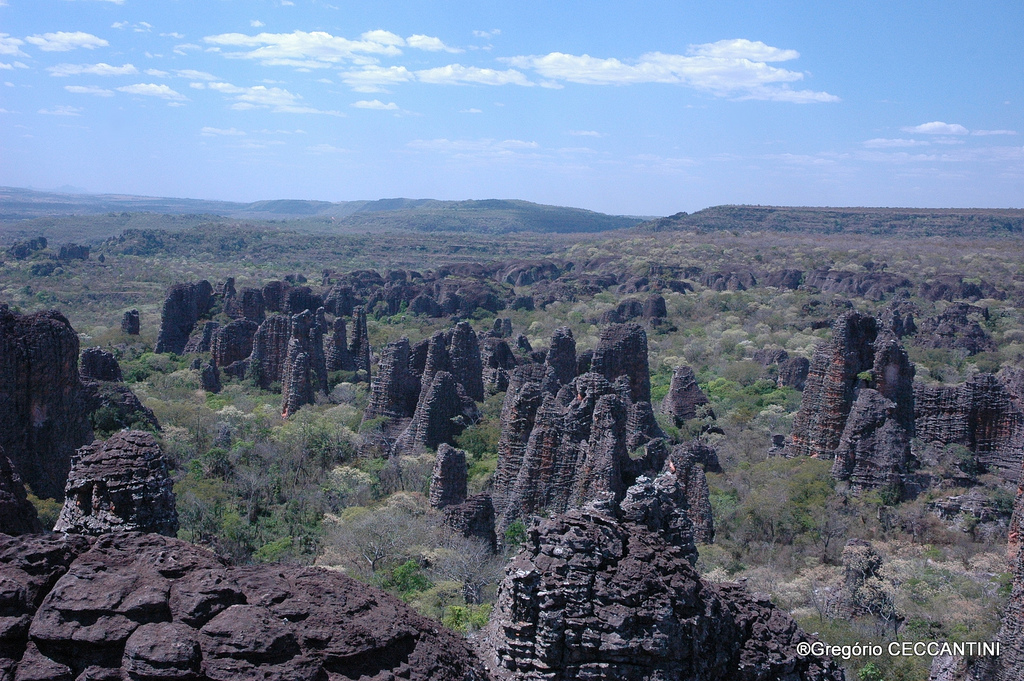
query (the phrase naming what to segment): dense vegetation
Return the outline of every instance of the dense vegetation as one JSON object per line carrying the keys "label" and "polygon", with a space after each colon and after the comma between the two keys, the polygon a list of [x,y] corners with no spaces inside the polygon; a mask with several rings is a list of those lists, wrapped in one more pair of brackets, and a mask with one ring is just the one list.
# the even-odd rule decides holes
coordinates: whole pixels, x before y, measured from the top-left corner
{"label": "dense vegetation", "polygon": [[[322,270],[433,268],[452,262],[549,258],[576,263],[576,271],[615,272],[624,282],[671,271],[691,285],[693,292],[665,292],[669,323],[648,329],[654,401],[665,397],[673,366],[691,365],[723,431],[701,434],[717,448],[725,473],[709,475],[717,533],[715,544],[700,547],[700,569],[712,580],[746,579],[750,589],[767,592],[807,628],[832,643],[917,639],[986,640],[992,637],[1009,584],[1004,528],[982,532],[968,522],[945,523],[928,508],[929,495],[901,503],[882,492],[854,495],[833,480],[828,461],[766,457],[772,435],[787,433],[801,400],[798,390],[779,387],[751,355],[763,347],[785,348],[791,355],[808,357],[829,332],[827,322],[850,296],[810,289],[784,290],[761,286],[721,291],[702,285],[696,272],[741,268],[760,270],[830,268],[855,273],[886,271],[910,276],[917,283],[965,273],[1007,295],[975,301],[989,310],[982,324],[997,349],[971,356],[952,350],[909,347],[920,381],[951,384],[1002,366],[1024,366],[1024,260],[1019,240],[892,238],[842,232],[833,234],[711,231],[620,232],[609,236],[463,235],[331,235],[282,230],[280,225],[211,220],[176,231],[131,230],[108,240],[96,240],[90,260],[63,262],[47,276],[34,275],[32,266],[51,257],[48,251],[0,265],[0,299],[25,312],[56,307],[68,316],[86,346],[103,345],[118,353],[127,382],[163,424],[162,443],[174,462],[182,538],[209,545],[239,561],[300,561],[335,566],[388,590],[456,630],[473,630],[484,622],[507,555],[490,556],[483,546],[446,532],[425,501],[433,453],[396,461],[374,455],[382,423],[361,421],[368,391],[350,375],[333,374],[329,399],[282,420],[279,395],[233,380],[217,395],[202,392],[190,358],[153,354],[163,293],[172,282],[235,276],[239,288],[298,273],[318,282]],[[552,302],[543,308],[500,311],[536,347],[545,347],[557,326],[570,326],[581,350],[597,345],[600,317],[630,293],[612,288]],[[485,489],[495,466],[502,393],[482,404],[482,417],[457,442],[470,454],[470,492]],[[452,322],[377,309],[368,323],[373,348],[405,335],[415,342]],[[847,617],[837,601],[849,579],[842,552],[853,537],[871,540],[882,566],[844,597],[862,614]],[[888,658],[851,660],[852,679],[926,679],[928,659]],[[124,337],[118,328],[121,312],[134,306],[142,312],[142,337]],[[707,431],[699,421],[680,429],[665,421],[662,425],[674,438],[685,439]],[[936,314],[949,303],[927,299],[909,289],[923,316]],[[853,296],[853,306],[877,314],[889,301]],[[496,314],[478,310],[470,320],[477,330],[489,328]],[[512,550],[525,528],[516,524],[505,538]],[[1013,496],[992,499],[1005,507]]]}

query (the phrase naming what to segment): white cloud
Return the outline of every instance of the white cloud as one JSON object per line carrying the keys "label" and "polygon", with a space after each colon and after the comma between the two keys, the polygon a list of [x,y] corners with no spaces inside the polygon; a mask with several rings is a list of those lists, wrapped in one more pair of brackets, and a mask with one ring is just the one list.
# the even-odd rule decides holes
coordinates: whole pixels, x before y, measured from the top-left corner
{"label": "white cloud", "polygon": [[461,49],[450,47],[438,38],[420,34],[415,34],[406,39],[406,41],[409,47],[426,51],[443,51],[453,53],[459,53],[465,51]]}
{"label": "white cloud", "polygon": [[0,70],[26,69],[29,68],[27,65],[20,61],[16,61],[12,64],[8,63],[0,62]]}
{"label": "white cloud", "polygon": [[183,34],[176,32],[171,32],[169,33],[161,33],[160,36],[163,37],[169,37],[173,38],[177,40],[183,39],[185,37]]}
{"label": "white cloud", "polygon": [[235,110],[247,110],[259,108],[268,109],[276,113],[297,113],[320,114],[343,116],[339,111],[322,110],[302,105],[300,96],[281,88],[260,86],[242,87],[223,82],[208,83],[208,88],[233,97],[236,102],[230,107]]}
{"label": "white cloud", "polygon": [[24,41],[9,36],[9,34],[4,33],[0,33],[0,54],[14,56],[29,56],[21,50],[19,46],[23,45]]}
{"label": "white cloud", "polygon": [[62,77],[80,75],[114,76],[131,75],[137,74],[138,70],[131,64],[125,64],[121,66],[114,66],[104,63],[98,63],[96,64],[59,64],[47,69],[53,77]]}
{"label": "white cloud", "polygon": [[251,20],[250,22],[250,26],[253,27],[257,28],[265,26],[264,22],[263,22],[259,20]]}
{"label": "white cloud", "polygon": [[574,136],[579,136],[594,137],[599,138],[604,136],[603,134],[597,131],[589,130],[570,130],[568,134]]}
{"label": "white cloud", "polygon": [[151,69],[146,69],[145,74],[156,77],[166,77],[170,75],[169,72],[157,69]]}
{"label": "white cloud", "polygon": [[215,81],[219,79],[210,73],[194,70],[187,69],[185,70],[176,70],[174,74],[178,77],[185,78],[192,80],[198,80]]}
{"label": "white cloud", "polygon": [[998,130],[975,130],[971,132],[972,135],[979,136],[1006,135],[1017,135],[1019,132],[1012,130],[996,129]]}
{"label": "white cloud", "polygon": [[69,85],[64,87],[65,90],[71,93],[78,94],[86,94],[105,97],[111,97],[115,93],[111,90],[94,86],[81,86]]}
{"label": "white cloud", "polygon": [[362,40],[387,45],[398,47],[402,47],[406,45],[405,40],[400,36],[389,31],[379,29],[365,32],[360,36]]}
{"label": "white cloud", "polygon": [[222,129],[208,126],[201,129],[201,135],[206,136],[244,136],[247,134],[243,131],[240,131],[233,127],[229,129]]}
{"label": "white cloud", "polygon": [[78,107],[68,106],[57,106],[49,110],[41,109],[37,112],[45,115],[68,116],[79,116],[82,109]]}
{"label": "white cloud", "polygon": [[930,142],[919,140],[897,138],[897,139],[876,138],[865,141],[863,144],[864,147],[873,149],[888,148],[895,148],[919,146],[929,146]]}
{"label": "white cloud", "polygon": [[398,66],[387,67],[373,66],[367,66],[360,70],[354,71],[342,72],[342,81],[357,92],[371,93],[380,92],[388,92],[385,86],[393,85],[414,80],[415,75],[404,67]]}
{"label": "white cloud", "polygon": [[233,48],[243,48],[243,50],[224,52],[226,57],[258,60],[265,65],[280,65],[310,68],[324,68],[365,55],[379,55],[394,56],[402,54],[395,39],[402,41],[400,37],[385,31],[374,31],[364,34],[363,39],[355,41],[322,32],[295,31],[291,33],[261,33],[253,36],[237,33],[222,34],[204,37],[204,41],[212,45]]}
{"label": "white cloud", "polygon": [[140,83],[116,88],[119,91],[131,94],[156,97],[172,101],[184,101],[188,98],[165,85],[161,84],[148,84]]}
{"label": "white cloud", "polygon": [[458,63],[446,66],[417,71],[415,73],[418,79],[422,82],[434,84],[454,84],[469,83],[489,85],[500,85],[513,84],[523,86],[531,86],[535,85],[522,73],[513,69],[501,71],[493,69],[463,66]]}
{"label": "white cloud", "polygon": [[686,55],[655,52],[642,55],[639,59],[627,63],[615,58],[602,58],[553,52],[546,55],[513,57],[507,61],[516,67],[533,70],[550,81],[562,81],[594,85],[624,85],[646,83],[678,84],[709,92],[717,96],[802,103],[839,101],[838,97],[825,92],[792,89],[791,84],[805,78],[803,73],[771,66],[769,61],[785,61],[798,58],[799,52],[772,47],[760,42],[737,39],[690,46]]}
{"label": "white cloud", "polygon": [[118,29],[123,29],[129,26],[129,22],[125,21],[118,21],[111,24],[111,28]]}
{"label": "white cloud", "polygon": [[964,135],[969,134],[968,129],[961,125],[957,124],[950,124],[938,121],[934,121],[915,126],[901,128],[905,132],[924,134],[951,135]]}
{"label": "white cloud", "polygon": [[351,106],[357,108],[379,110],[399,110],[400,107],[395,103],[391,102],[386,104],[376,99],[372,100],[363,100],[352,103]]}
{"label": "white cloud", "polygon": [[188,51],[200,51],[204,48],[198,45],[190,43],[185,43],[183,44],[175,45],[173,49],[174,53],[181,55],[186,55]]}
{"label": "white cloud", "polygon": [[770,46],[762,42],[743,39],[732,39],[691,46],[687,53],[692,55],[725,59],[744,59],[757,62],[768,62],[787,61],[799,58],[799,52],[791,49],[782,49]]}
{"label": "white cloud", "polygon": [[69,51],[77,48],[94,49],[109,46],[108,41],[88,33],[77,31],[79,32],[59,32],[28,36],[25,41],[37,47],[41,50],[49,52],[60,51]]}
{"label": "white cloud", "polygon": [[134,32],[150,32],[152,28],[152,25],[146,22],[140,22],[137,24],[135,24],[133,28]]}
{"label": "white cloud", "polygon": [[472,31],[473,36],[479,38],[489,38],[498,35],[501,33],[500,29],[493,29],[489,31],[477,30]]}
{"label": "white cloud", "polygon": [[472,108],[468,109],[460,110],[459,113],[477,114],[481,114],[483,110],[476,108]]}

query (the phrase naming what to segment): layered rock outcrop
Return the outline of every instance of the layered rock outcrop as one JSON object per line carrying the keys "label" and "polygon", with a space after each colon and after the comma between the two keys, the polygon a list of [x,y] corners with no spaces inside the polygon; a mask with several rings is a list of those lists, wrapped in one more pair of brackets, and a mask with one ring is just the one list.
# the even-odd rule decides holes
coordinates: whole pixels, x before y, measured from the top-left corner
{"label": "layered rock outcrop", "polygon": [[927,348],[941,348],[965,351],[969,355],[996,350],[996,344],[989,334],[979,324],[979,319],[988,317],[988,310],[963,303],[954,303],[938,316],[924,319],[921,323],[918,334],[914,339],[914,344]]}
{"label": "layered rock outcrop", "polygon": [[289,341],[282,371],[282,392],[283,400],[282,411],[285,417],[291,416],[303,405],[314,403],[317,394],[326,395],[328,385],[326,363],[323,344],[323,335],[326,328],[323,307],[315,315],[306,310],[292,317]]}
{"label": "layered rock outcrop", "polygon": [[248,374],[258,386],[265,390],[269,390],[272,384],[282,380],[282,373],[291,333],[291,317],[279,314],[268,316],[258,328],[253,340],[253,347],[247,370]]}
{"label": "layered rock outcrop", "polygon": [[0,448],[0,533],[14,536],[23,534],[40,533],[44,529],[38,517],[37,511],[27,498],[25,487],[20,477],[11,462]]}
{"label": "layered rock outcrop", "polygon": [[331,336],[326,351],[327,371],[356,371],[355,361],[348,348],[346,321],[339,317],[334,320]]}
{"label": "layered rock outcrop", "polygon": [[187,354],[201,353],[210,352],[212,346],[214,334],[220,327],[219,323],[211,321],[207,321],[193,332],[189,338],[184,348],[183,352]]}
{"label": "layered rock outcrop", "polygon": [[159,353],[167,353],[182,354],[197,321],[209,312],[213,301],[213,288],[207,280],[191,284],[177,284],[171,287],[164,302],[161,317],[161,326],[155,351]]}
{"label": "layered rock outcrop", "polygon": [[602,329],[600,339],[591,359],[590,371],[600,374],[613,383],[621,377],[625,377],[629,391],[628,398],[634,402],[650,402],[650,372],[649,368],[647,336],[642,326],[635,324],[613,324]]}
{"label": "layered rock outcrop", "polygon": [[465,681],[485,678],[485,672],[460,638],[419,615],[396,599],[335,572],[294,566],[232,567],[205,550],[179,540],[152,534],[118,533],[90,541],[86,537],[22,538],[0,537],[0,579],[18,588],[8,605],[18,624],[4,639],[2,669],[8,678],[68,681],[75,679],[204,680],[263,679],[269,681],[321,681],[325,679],[402,678],[414,681]]}
{"label": "layered rock outcrop", "polygon": [[693,370],[688,366],[683,365],[674,368],[668,394],[662,402],[660,409],[661,413],[671,416],[676,426],[680,428],[684,426],[686,422],[699,416],[702,408],[710,402],[698,385]]}
{"label": "layered rock outcrop", "polygon": [[442,443],[451,443],[469,425],[478,419],[478,413],[474,401],[466,395],[453,375],[446,371],[438,371],[433,376],[429,383],[424,383],[413,418],[396,443],[396,450],[412,452],[422,448],[435,449]]}
{"label": "layered rock outcrop", "polygon": [[[541,520],[530,527],[525,545],[509,566],[480,647],[495,679],[653,681],[657,679],[778,681],[838,681],[844,678],[842,670],[829,660],[797,654],[797,643],[812,640],[765,597],[752,596],[735,584],[711,585],[702,581],[690,563],[686,548],[673,544],[668,537],[681,534],[677,526],[658,512],[662,504],[636,504],[626,513],[607,503]],[[658,497],[654,490],[641,496]]]}
{"label": "layered rock outcrop", "polygon": [[929,386],[918,384],[914,386],[915,414],[915,434],[924,442],[942,445],[960,445],[970,450],[983,470],[997,474],[1011,484],[1017,482],[1024,454],[1024,417],[1013,396],[993,374],[982,373],[976,375],[966,382],[955,386]]}
{"label": "layered rock outcrop", "polygon": [[252,353],[254,338],[259,327],[257,323],[248,319],[238,319],[216,329],[213,335],[211,343],[211,355],[217,367],[226,367],[234,363],[248,358]]}
{"label": "layered rock outcrop", "polygon": [[517,360],[507,341],[502,338],[490,337],[485,337],[480,340],[480,355],[483,372],[482,376],[484,385],[488,392],[502,392],[507,390],[511,370],[517,365]]}
{"label": "layered rock outcrop", "polygon": [[79,373],[83,379],[91,379],[103,381],[123,381],[123,376],[119,363],[113,354],[101,348],[93,347],[82,351],[79,369]]}
{"label": "layered rock outcrop", "polygon": [[467,496],[467,475],[466,452],[446,444],[441,444],[438,448],[430,485],[430,505],[436,509],[442,509],[448,506],[457,505],[465,501]]}
{"label": "layered rock outcrop", "polygon": [[95,535],[127,531],[151,532],[173,537],[178,529],[178,519],[167,461],[152,434],[141,431],[120,431],[105,441],[98,441],[79,450],[73,460],[64,495],[65,502],[53,531]]}
{"label": "layered rock outcrop", "polygon": [[550,345],[545,362],[554,372],[555,377],[559,384],[564,385],[572,381],[576,374],[577,365],[576,344],[571,330],[567,327],[557,328],[552,336]]}
{"label": "layered rock outcrop", "polygon": [[139,311],[135,309],[124,312],[122,317],[121,324],[122,333],[129,335],[140,335],[140,318]]}
{"label": "layered rock outcrop", "polygon": [[385,346],[380,356],[377,373],[371,385],[369,401],[364,413],[364,419],[368,420],[377,417],[386,417],[395,419],[408,418],[414,415],[420,391],[420,378],[410,369],[410,344],[406,337]]}
{"label": "layered rock outcrop", "polygon": [[74,450],[92,440],[93,436],[89,415],[88,397],[78,372],[79,338],[65,317],[55,310],[22,316],[10,312],[6,305],[0,304],[0,444],[26,484],[39,496],[54,498],[61,496]]}
{"label": "layered rock outcrop", "polygon": [[365,372],[365,380],[370,383],[371,359],[371,351],[369,342],[366,312],[362,306],[358,306],[353,309],[353,326],[351,342],[349,350],[357,371]]}

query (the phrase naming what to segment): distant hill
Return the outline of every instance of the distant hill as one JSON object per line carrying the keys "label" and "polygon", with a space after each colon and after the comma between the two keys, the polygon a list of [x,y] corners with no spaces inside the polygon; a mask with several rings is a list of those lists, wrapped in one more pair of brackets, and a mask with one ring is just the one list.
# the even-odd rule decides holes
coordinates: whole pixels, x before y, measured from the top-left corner
{"label": "distant hill", "polygon": [[691,214],[682,213],[645,222],[635,227],[639,231],[763,231],[830,234],[837,233],[916,237],[929,236],[968,237],[1024,236],[1024,209],[927,209],[905,208],[836,208],[727,205],[708,208]]}
{"label": "distant hill", "polygon": [[[103,238],[126,228],[173,228],[177,224],[184,228],[215,218],[250,221],[297,222],[292,227],[306,231],[335,232],[402,230],[491,234],[518,232],[562,233],[588,233],[627,228],[641,222],[642,218],[610,215],[582,209],[538,204],[519,200],[448,201],[398,198],[369,201],[330,202],[299,200],[267,200],[250,203],[115,195],[65,194],[0,186],[0,224],[5,234],[22,234],[37,230],[76,229],[69,217],[89,218],[86,233],[93,238]],[[156,216],[177,216],[174,220]]]}

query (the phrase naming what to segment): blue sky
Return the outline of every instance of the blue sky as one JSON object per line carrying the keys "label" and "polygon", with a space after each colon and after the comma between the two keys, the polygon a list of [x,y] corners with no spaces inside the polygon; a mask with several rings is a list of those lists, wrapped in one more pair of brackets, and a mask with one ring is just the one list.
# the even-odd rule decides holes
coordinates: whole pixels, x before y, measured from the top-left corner
{"label": "blue sky", "polygon": [[691,2],[678,0],[642,2],[349,2],[313,0],[0,0],[0,185],[49,188],[71,185],[95,192],[235,200],[306,198],[332,201],[397,197],[454,199],[517,198],[623,214],[659,215],[723,204],[1022,207],[1024,198],[1024,2]]}

